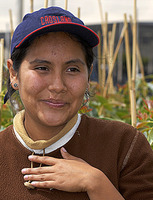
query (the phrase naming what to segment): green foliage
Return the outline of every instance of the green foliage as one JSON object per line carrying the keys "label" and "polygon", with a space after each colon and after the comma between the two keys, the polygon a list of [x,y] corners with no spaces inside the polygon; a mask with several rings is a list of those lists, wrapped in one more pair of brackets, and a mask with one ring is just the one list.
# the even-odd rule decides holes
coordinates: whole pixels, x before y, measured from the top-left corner
{"label": "green foliage", "polygon": [[144,104],[141,110],[138,111],[138,115],[137,116],[139,120],[139,122],[137,124],[137,129],[141,131],[147,138],[147,139],[149,142],[153,150],[153,100],[147,100],[143,99]]}
{"label": "green foliage", "polygon": [[[130,115],[129,96],[127,84],[122,86],[118,85],[117,91],[114,90],[114,92],[110,94],[105,98],[101,95],[100,90],[97,82],[97,85],[94,85],[96,84],[91,82],[91,87],[92,93],[95,95],[92,95],[88,104],[89,108],[92,109],[88,115],[93,116],[99,118],[117,120],[122,121],[127,123],[131,123]],[[102,115],[100,111],[100,110],[102,109]]]}
{"label": "green foliage", "polygon": [[[4,106],[3,101],[1,101],[1,105],[2,105],[0,113],[1,117],[0,118],[0,130],[2,130],[6,128],[8,126],[12,124],[13,119],[13,115],[12,110],[9,105],[10,104],[5,105]],[[2,100],[3,100],[5,93],[4,95],[4,91],[3,90],[0,96]]]}
{"label": "green foliage", "polygon": [[12,101],[8,101],[4,106],[4,97],[7,91],[6,85],[7,85],[8,70],[7,70],[5,66],[3,72],[3,86],[2,91],[0,95],[0,102],[1,100],[0,105],[1,105],[0,114],[0,131],[4,129],[13,123],[13,118],[14,116],[18,111],[23,109],[23,106],[19,96],[18,92],[15,92],[12,96]]}
{"label": "green foliage", "polygon": [[[87,106],[89,107],[85,109],[88,110],[88,115],[94,117],[101,118],[109,120],[116,120],[123,121],[123,122],[131,124],[130,108],[129,93],[128,87],[127,84],[126,84],[122,86],[118,85],[116,90],[115,88],[114,93],[109,93],[106,98],[102,97],[99,87],[98,83],[92,83],[91,81],[91,90],[94,94],[90,99]],[[136,99],[137,109],[137,129],[144,133],[152,148],[153,150],[153,83],[151,82],[142,81],[142,79],[138,78],[136,82]],[[100,116],[99,114],[101,109],[102,109],[102,113]],[[149,76],[149,78],[153,78],[152,76]]]}

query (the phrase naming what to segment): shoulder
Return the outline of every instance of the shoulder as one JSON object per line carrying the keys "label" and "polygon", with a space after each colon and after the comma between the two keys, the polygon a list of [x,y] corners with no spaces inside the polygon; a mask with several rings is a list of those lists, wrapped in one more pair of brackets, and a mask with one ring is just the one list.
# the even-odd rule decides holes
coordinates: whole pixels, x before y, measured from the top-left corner
{"label": "shoulder", "polygon": [[[102,148],[105,152],[109,152],[111,156],[112,155],[122,155],[122,162],[125,157],[131,146],[135,145],[139,137],[139,135],[142,135],[142,133],[138,132],[137,129],[130,125],[119,121],[110,120],[96,119],[98,118],[89,117],[83,114],[80,128],[82,135],[90,144],[96,146],[96,148]],[[143,139],[145,139],[144,136]]]}
{"label": "shoulder", "polygon": [[0,140],[1,144],[5,139],[6,142],[9,138],[9,135],[12,135],[13,125],[8,126],[7,128],[0,132]]}
{"label": "shoulder", "polygon": [[99,134],[105,136],[113,138],[120,137],[120,138],[124,137],[133,138],[136,134],[137,133],[137,129],[130,125],[119,121],[111,120],[107,120],[90,117],[86,115],[82,115],[82,126],[85,126],[89,133]]}
{"label": "shoulder", "polygon": [[81,127],[81,132],[85,139],[85,141],[88,141],[90,147],[94,146],[94,150],[97,149],[96,153],[97,152],[101,151],[101,155],[104,151],[104,157],[106,154],[106,160],[109,156],[113,158],[112,159],[116,158],[117,159],[119,163],[118,162],[119,169],[122,169],[130,163],[132,162],[135,163],[135,161],[139,156],[141,161],[139,164],[141,163],[145,155],[149,161],[148,164],[152,159],[153,161],[153,152],[147,140],[144,135],[131,125],[122,122],[111,120],[106,120],[89,117],[85,115],[82,116]]}

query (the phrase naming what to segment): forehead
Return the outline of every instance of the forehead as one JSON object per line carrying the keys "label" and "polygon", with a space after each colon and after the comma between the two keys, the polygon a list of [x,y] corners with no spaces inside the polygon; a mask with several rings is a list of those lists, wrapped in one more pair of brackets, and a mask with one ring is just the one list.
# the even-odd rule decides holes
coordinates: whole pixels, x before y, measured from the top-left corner
{"label": "forehead", "polygon": [[40,42],[44,43],[48,42],[53,44],[51,45],[55,44],[59,44],[58,45],[67,43],[71,43],[77,45],[75,44],[82,46],[81,43],[81,41],[80,43],[78,38],[77,40],[77,37],[71,34],[64,32],[52,32],[36,37],[32,43],[32,44],[36,44],[35,45],[40,43]]}
{"label": "forehead", "polygon": [[51,32],[44,35],[40,36],[33,40],[33,41],[28,50],[28,54],[33,54],[37,52],[42,53],[44,53],[40,50],[44,49],[42,50],[49,53],[57,51],[56,52],[66,51],[70,53],[71,54],[72,52],[75,53],[79,52],[80,56],[82,53],[84,57],[85,56],[85,52],[83,46],[76,37],[70,34],[63,32]]}

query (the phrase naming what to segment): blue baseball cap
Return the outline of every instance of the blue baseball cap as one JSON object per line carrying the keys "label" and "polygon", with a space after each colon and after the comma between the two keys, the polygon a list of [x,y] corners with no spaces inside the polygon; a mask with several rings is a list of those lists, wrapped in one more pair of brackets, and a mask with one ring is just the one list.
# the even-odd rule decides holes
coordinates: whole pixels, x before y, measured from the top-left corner
{"label": "blue baseball cap", "polygon": [[11,43],[11,55],[15,49],[25,44],[28,40],[32,40],[36,37],[49,32],[61,32],[61,31],[70,33],[78,36],[83,40],[87,42],[89,46],[93,47],[97,46],[99,42],[99,38],[97,34],[92,30],[86,26],[84,24],[80,19],[76,17],[71,13],[70,12],[59,7],[51,7],[47,8],[43,8],[37,11],[25,15],[22,22],[19,24],[14,32]]}

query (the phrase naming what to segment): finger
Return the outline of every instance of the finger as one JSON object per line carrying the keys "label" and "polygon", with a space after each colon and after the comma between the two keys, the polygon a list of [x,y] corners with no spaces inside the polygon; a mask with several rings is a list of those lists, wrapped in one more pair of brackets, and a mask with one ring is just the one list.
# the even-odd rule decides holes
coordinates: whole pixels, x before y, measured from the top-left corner
{"label": "finger", "polygon": [[61,154],[64,159],[73,160],[84,162],[86,162],[80,158],[73,156],[67,152],[67,150],[63,147],[60,149],[61,153]]}
{"label": "finger", "polygon": [[63,147],[60,149],[61,153],[61,154],[64,159],[75,160],[75,157],[69,154],[65,148]]}
{"label": "finger", "polygon": [[46,156],[41,156],[32,155],[28,156],[28,158],[29,160],[37,163],[41,163],[47,165],[53,165],[57,163],[58,159],[52,157]]}
{"label": "finger", "polygon": [[38,181],[32,181],[31,184],[32,185],[35,187],[40,188],[55,188],[54,185],[54,181],[42,181],[44,182]]}
{"label": "finger", "polygon": [[53,176],[52,177],[50,173],[48,174],[34,175],[25,175],[24,178],[25,181],[42,181],[40,182],[49,181],[54,181]]}
{"label": "finger", "polygon": [[21,173],[24,174],[40,174],[49,173],[53,173],[54,172],[54,168],[51,166],[47,167],[43,166],[45,167],[31,168],[25,168],[21,170]]}

